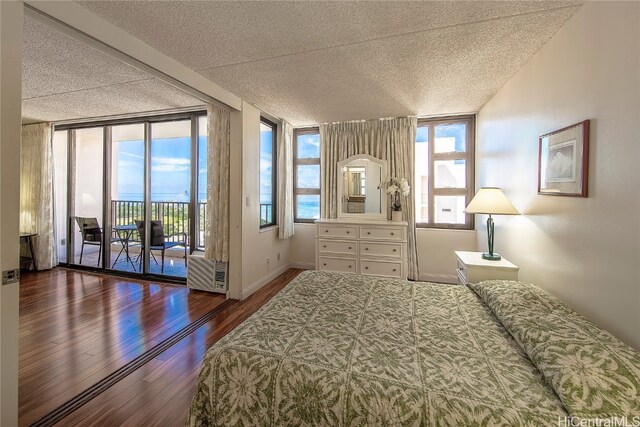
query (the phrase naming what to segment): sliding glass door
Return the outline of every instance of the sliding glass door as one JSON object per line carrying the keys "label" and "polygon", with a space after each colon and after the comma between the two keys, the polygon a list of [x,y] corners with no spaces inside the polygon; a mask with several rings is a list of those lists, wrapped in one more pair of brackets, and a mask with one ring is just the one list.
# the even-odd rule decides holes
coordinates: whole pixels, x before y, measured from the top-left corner
{"label": "sliding glass door", "polygon": [[150,248],[151,254],[149,269],[150,273],[182,277],[186,277],[186,254],[190,240],[191,206],[191,169],[192,123],[189,119],[179,121],[151,123],[151,163],[150,186],[151,214],[152,219]]}
{"label": "sliding glass door", "polygon": [[139,227],[145,220],[145,125],[141,123],[110,127],[111,140],[110,149],[111,156],[110,193],[109,213],[110,221],[109,263],[107,267],[115,270],[139,273],[143,272],[143,258]]}
{"label": "sliding glass door", "polygon": [[84,124],[77,127],[69,126],[57,129],[55,134],[54,153],[60,172],[56,178],[56,211],[59,251],[66,255],[60,257],[61,263],[129,273],[167,276],[185,279],[189,254],[196,250],[204,250],[204,228],[206,212],[207,140],[206,132],[207,120],[203,113],[186,113],[179,115],[111,122],[93,126]]}
{"label": "sliding glass door", "polygon": [[72,222],[70,241],[71,254],[70,258],[73,264],[102,267],[103,209],[103,192],[104,168],[103,147],[104,127],[98,127],[73,130],[70,134],[74,160],[71,176],[72,181],[71,186],[73,192],[72,203],[69,211],[72,216]]}

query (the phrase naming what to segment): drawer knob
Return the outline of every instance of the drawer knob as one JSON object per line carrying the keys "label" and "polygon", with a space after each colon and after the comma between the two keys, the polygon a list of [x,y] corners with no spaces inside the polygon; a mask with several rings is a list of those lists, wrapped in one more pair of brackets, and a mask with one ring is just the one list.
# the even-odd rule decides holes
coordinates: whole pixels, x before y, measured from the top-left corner
{"label": "drawer knob", "polygon": [[368,251],[370,249],[368,247],[364,249]]}
{"label": "drawer knob", "polygon": [[393,271],[394,272],[398,271],[394,268]]}
{"label": "drawer knob", "polygon": [[393,252],[397,252],[397,248],[396,250],[394,247]]}
{"label": "drawer knob", "polygon": [[348,249],[351,250],[352,248],[353,247],[349,246]]}
{"label": "drawer knob", "polygon": [[349,265],[348,268],[351,269],[352,267],[353,266]]}
{"label": "drawer knob", "polygon": [[389,233],[392,235],[390,236],[394,236],[394,233],[393,232]]}
{"label": "drawer knob", "polygon": [[329,231],[330,230],[326,229],[325,232],[328,233]]}
{"label": "drawer knob", "polygon": [[326,248],[326,245],[323,245],[323,248]]}
{"label": "drawer knob", "polygon": [[346,231],[346,234],[350,234],[350,231]]}
{"label": "drawer knob", "polygon": [[368,235],[372,234],[370,233],[372,232],[367,232]]}
{"label": "drawer knob", "polygon": [[368,270],[369,267],[368,266],[364,266],[366,267],[364,268]]}
{"label": "drawer knob", "polygon": [[323,266],[326,266],[328,264],[324,263],[323,262]]}

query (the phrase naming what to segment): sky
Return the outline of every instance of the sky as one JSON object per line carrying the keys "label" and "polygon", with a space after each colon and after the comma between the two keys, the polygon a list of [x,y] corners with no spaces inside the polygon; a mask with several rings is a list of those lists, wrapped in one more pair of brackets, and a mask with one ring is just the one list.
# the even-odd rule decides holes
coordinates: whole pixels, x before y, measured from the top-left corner
{"label": "sky", "polygon": [[[455,151],[465,151],[466,129],[466,125],[463,123],[454,123],[452,124],[440,124],[435,126],[435,131],[436,145],[435,150],[438,151],[438,139],[440,139],[447,144],[449,140],[448,138],[455,138]],[[424,143],[428,142],[429,137],[428,133],[429,125],[425,126],[417,126],[416,143]],[[442,151],[449,151],[448,149]]]}
{"label": "sky", "polygon": [[260,124],[260,162],[259,166],[260,170],[259,184],[260,196],[260,204],[273,204],[272,195],[273,153],[273,129],[262,123]]}
{"label": "sky", "polygon": [[[179,138],[160,138],[152,140],[151,155],[151,197],[153,201],[175,201],[188,202],[190,195],[190,137],[183,137]],[[121,141],[117,143],[117,164],[114,164],[118,172],[117,190],[114,195],[114,199],[121,200],[142,200],[144,185],[144,143],[141,139],[132,141]],[[203,202],[206,197],[206,156],[207,140],[206,136],[199,136],[199,149],[198,200]]]}

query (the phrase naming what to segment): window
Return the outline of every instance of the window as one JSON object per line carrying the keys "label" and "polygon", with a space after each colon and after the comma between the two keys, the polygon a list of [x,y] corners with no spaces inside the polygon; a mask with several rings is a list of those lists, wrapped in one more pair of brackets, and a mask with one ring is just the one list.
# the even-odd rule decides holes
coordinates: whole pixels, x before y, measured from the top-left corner
{"label": "window", "polygon": [[[153,274],[186,278],[185,254],[204,248],[204,221],[206,208],[206,116],[204,110],[181,113],[57,126],[54,135],[55,193],[56,240],[60,262],[136,274]],[[152,246],[144,251],[138,226],[140,221],[161,221],[164,241],[173,246],[166,251],[163,261]],[[85,229],[85,222],[101,229],[97,237]]]}
{"label": "window", "polygon": [[320,137],[318,128],[311,129],[295,129],[294,134],[294,217],[295,222],[312,222],[316,219],[320,219]]}
{"label": "window", "polygon": [[207,203],[207,173],[208,165],[207,161],[208,133],[207,127],[208,123],[207,116],[200,116],[198,120],[197,158],[198,171],[197,176],[197,182],[196,213],[197,217],[196,222],[198,225],[198,231],[196,235],[196,246],[200,251],[205,249],[205,234]]}
{"label": "window", "polygon": [[418,227],[473,229],[473,215],[464,214],[464,209],[473,196],[474,184],[474,142],[475,116],[429,119],[422,119],[418,121],[415,150],[415,169],[416,222]]}
{"label": "window", "polygon": [[277,126],[273,123],[266,119],[261,118],[260,129],[260,161],[259,168],[260,172],[259,177],[260,217],[260,228],[276,225],[276,191],[277,183],[276,179],[277,175],[277,157],[276,144]]}

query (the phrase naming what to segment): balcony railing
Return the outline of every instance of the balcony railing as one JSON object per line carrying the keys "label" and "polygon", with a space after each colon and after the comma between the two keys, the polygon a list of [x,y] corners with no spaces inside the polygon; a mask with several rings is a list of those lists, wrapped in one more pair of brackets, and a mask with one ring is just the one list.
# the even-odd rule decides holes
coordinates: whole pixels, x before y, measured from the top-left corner
{"label": "balcony railing", "polygon": [[[164,233],[168,241],[178,241],[182,239],[181,233],[185,233],[189,237],[189,202],[151,202],[151,220],[161,220],[163,225]],[[135,221],[140,221],[144,220],[144,201],[112,200],[111,205],[111,210],[112,226],[135,224]],[[196,233],[196,240],[197,247],[204,247],[204,235],[207,207],[207,203],[198,202],[197,206],[198,212],[198,221]],[[130,241],[139,242],[140,238],[137,231],[132,234]]]}
{"label": "balcony railing", "polygon": [[275,220],[272,216],[273,214],[272,210],[273,212],[272,204],[261,203],[260,206],[260,225],[270,224],[275,222]]}

